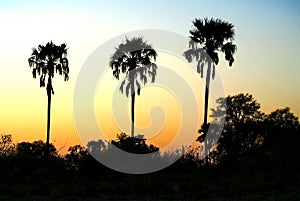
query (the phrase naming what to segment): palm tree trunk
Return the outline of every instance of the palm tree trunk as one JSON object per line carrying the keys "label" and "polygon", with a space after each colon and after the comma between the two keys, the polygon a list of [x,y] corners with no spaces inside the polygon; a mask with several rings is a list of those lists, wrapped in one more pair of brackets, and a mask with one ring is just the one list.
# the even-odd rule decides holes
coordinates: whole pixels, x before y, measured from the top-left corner
{"label": "palm tree trunk", "polygon": [[135,104],[135,93],[133,92],[131,96],[131,118],[132,122],[130,123],[132,123],[131,128],[131,137],[134,137],[134,112],[135,106],[134,108]]}
{"label": "palm tree trunk", "polygon": [[[210,83],[211,73],[211,61],[208,61],[208,66],[206,76],[205,96],[204,115],[204,124],[203,122],[205,134],[207,134],[208,128],[208,110],[209,92]],[[207,140],[204,140],[205,157],[206,155],[205,162],[207,166],[209,162],[208,153],[208,145]]]}
{"label": "palm tree trunk", "polygon": [[47,114],[47,129],[46,144],[45,157],[48,157],[49,155],[49,149],[50,133],[50,121],[51,107],[51,103],[52,89],[51,91],[52,87],[51,85],[50,87],[48,83],[47,90],[48,103]]}

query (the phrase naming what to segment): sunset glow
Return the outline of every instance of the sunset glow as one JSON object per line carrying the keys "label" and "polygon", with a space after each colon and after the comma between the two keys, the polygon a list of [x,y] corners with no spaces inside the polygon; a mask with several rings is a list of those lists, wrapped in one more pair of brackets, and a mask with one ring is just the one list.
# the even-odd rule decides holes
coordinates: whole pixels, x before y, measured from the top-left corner
{"label": "sunset glow", "polygon": [[[70,72],[70,78],[69,82],[64,82],[63,77],[56,74],[53,83],[55,93],[52,100],[51,121],[51,142],[61,149],[61,153],[65,153],[70,145],[82,144],[78,135],[73,117],[73,95],[76,79],[85,61],[100,45],[116,36],[140,29],[160,29],[170,31],[188,37],[192,19],[198,17],[219,17],[234,23],[236,32],[235,41],[238,48],[233,66],[229,68],[223,54],[219,54],[220,60],[217,68],[223,84],[226,96],[243,92],[252,94],[261,104],[262,111],[268,113],[278,108],[289,106],[295,115],[300,116],[300,95],[299,91],[300,81],[300,71],[298,57],[300,50],[300,23],[299,4],[296,0],[291,3],[267,1],[232,2],[214,1],[192,1],[193,3],[166,1],[161,2],[157,1],[149,2],[147,10],[143,9],[143,3],[137,1],[133,4],[121,6],[115,6],[122,1],[53,1],[49,2],[29,1],[0,1],[0,65],[1,69],[0,80],[1,97],[0,102],[0,133],[12,134],[15,142],[40,140],[45,140],[46,135],[47,105],[46,88],[39,88],[39,79],[33,79],[28,63],[28,59],[33,48],[52,40],[58,44],[67,43]],[[136,100],[136,125],[142,129],[147,128],[143,134],[152,143],[160,147],[165,147],[175,136],[180,127],[181,115],[181,106],[174,94],[167,90],[154,84],[145,86]],[[117,133],[123,132],[130,133],[130,124],[119,125],[115,122],[112,110],[112,98],[115,91],[119,93],[117,80],[113,77],[111,69],[107,65],[108,69],[102,81],[104,85],[99,84],[95,94],[95,112],[99,126],[107,135],[108,139],[114,139]],[[198,128],[202,125],[203,107],[204,82],[188,62],[163,51],[158,51],[157,65],[171,68],[186,79],[198,102],[199,118]],[[130,98],[126,98],[125,94],[121,94],[127,101],[130,106]],[[125,107],[125,105],[117,105],[116,107]],[[196,109],[190,107],[191,113]],[[128,120],[130,117],[130,110],[128,110]],[[214,81],[212,81],[212,91],[214,86]],[[192,134],[197,138],[197,133]]]}

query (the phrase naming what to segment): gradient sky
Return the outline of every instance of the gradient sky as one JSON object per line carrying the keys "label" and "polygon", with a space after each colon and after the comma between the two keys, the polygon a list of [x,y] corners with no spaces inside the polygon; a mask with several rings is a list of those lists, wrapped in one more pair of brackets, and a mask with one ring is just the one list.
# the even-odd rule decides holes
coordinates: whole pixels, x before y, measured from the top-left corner
{"label": "gradient sky", "polygon": [[[262,111],[268,113],[278,108],[289,106],[295,115],[300,116],[300,95],[299,91],[300,81],[300,67],[299,63],[300,41],[300,1],[294,1],[205,1],[196,0],[192,1],[81,1],[31,1],[0,1],[0,90],[1,94],[0,105],[0,133],[12,133],[15,142],[45,139],[47,100],[45,88],[39,88],[38,80],[33,79],[27,60],[31,53],[31,48],[52,40],[57,44],[67,43],[69,48],[70,74],[70,80],[65,84],[62,77],[56,76],[54,82],[55,94],[53,98],[51,126],[51,140],[58,148],[80,143],[73,120],[72,102],[75,82],[80,69],[90,54],[99,46],[106,41],[120,34],[141,29],[163,29],[187,36],[192,25],[191,21],[196,18],[209,17],[220,18],[235,24],[237,50],[233,67],[229,68],[222,58],[218,66],[219,72],[223,82],[226,94],[234,95],[241,92],[250,93],[261,103]],[[141,126],[150,121],[148,116],[141,120],[143,115],[137,114]],[[177,120],[176,114],[172,119],[167,119],[174,125]],[[114,127],[112,132],[119,129]],[[101,111],[96,113],[101,116]]]}

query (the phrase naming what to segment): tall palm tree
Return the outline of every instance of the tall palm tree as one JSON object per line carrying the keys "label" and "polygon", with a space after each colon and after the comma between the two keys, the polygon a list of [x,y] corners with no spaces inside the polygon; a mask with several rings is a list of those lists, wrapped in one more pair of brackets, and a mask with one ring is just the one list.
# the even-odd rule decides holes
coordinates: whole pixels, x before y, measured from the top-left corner
{"label": "tall palm tree", "polygon": [[[208,111],[209,89],[211,77],[213,80],[215,76],[215,65],[218,65],[219,59],[218,52],[222,52],[225,54],[225,58],[229,63],[230,67],[234,61],[233,56],[237,49],[235,44],[233,44],[235,34],[234,31],[234,25],[220,19],[208,18],[202,19],[196,19],[192,22],[194,26],[190,32],[191,35],[189,45],[190,49],[184,52],[184,55],[190,63],[194,57],[197,61],[197,70],[200,74],[203,79],[203,75],[204,65],[207,64],[205,93],[204,112],[204,122],[202,128],[202,132],[204,129],[206,135],[208,128]],[[206,156],[208,152],[205,147]]]}
{"label": "tall palm tree", "polygon": [[155,63],[157,55],[156,51],[152,47],[151,45],[144,41],[142,37],[135,37],[131,39],[126,38],[126,42],[119,45],[116,49],[115,53],[111,57],[109,64],[113,71],[113,76],[117,79],[119,79],[121,73],[125,74],[125,79],[121,82],[120,89],[121,93],[123,93],[125,87],[125,93],[127,97],[131,94],[131,119],[132,123],[131,128],[131,137],[134,137],[134,125],[135,97],[136,93],[140,95],[141,84],[145,85],[150,77],[152,84],[155,80],[157,67]]}
{"label": "tall palm tree", "polygon": [[46,87],[48,101],[47,120],[47,131],[46,146],[45,155],[47,156],[49,152],[50,125],[51,98],[52,95],[54,95],[54,91],[52,83],[52,79],[54,78],[55,73],[60,73],[58,74],[64,76],[64,81],[67,81],[69,78],[69,63],[67,57],[66,59],[67,53],[67,49],[66,44],[62,44],[59,46],[56,45],[51,41],[44,46],[39,44],[38,48],[33,48],[32,53],[29,59],[28,58],[29,65],[32,69],[33,78],[37,78],[37,74],[40,78],[40,87]]}

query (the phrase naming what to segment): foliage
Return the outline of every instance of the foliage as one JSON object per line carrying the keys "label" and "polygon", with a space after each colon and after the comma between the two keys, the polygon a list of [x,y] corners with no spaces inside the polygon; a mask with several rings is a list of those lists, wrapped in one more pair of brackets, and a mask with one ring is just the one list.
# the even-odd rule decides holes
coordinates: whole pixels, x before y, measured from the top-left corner
{"label": "foliage", "polygon": [[[202,127],[199,131],[200,135],[197,139],[201,142],[207,141],[211,143],[216,143],[216,147],[211,147],[211,152],[208,157],[211,164],[218,165],[227,166],[231,168],[239,163],[254,166],[257,168],[264,165],[269,167],[273,165],[278,165],[286,168],[291,162],[300,156],[299,152],[300,144],[300,134],[298,117],[291,113],[289,108],[278,109],[267,115],[260,111],[260,104],[249,94],[239,94],[234,96],[228,96],[217,100],[218,105],[212,112],[213,121],[209,124],[211,136],[207,135],[206,129]],[[218,132],[218,124],[224,120],[224,126],[217,142],[215,141],[214,130]]]}
{"label": "foliage", "polygon": [[267,165],[270,166],[275,165],[286,170],[293,168],[300,168],[299,164],[295,163],[292,168],[290,167],[291,161],[298,160],[300,157],[300,126],[298,118],[294,114],[290,112],[290,108],[285,108],[281,109],[278,109],[265,116],[264,122],[265,128],[264,139],[262,149],[265,154],[265,157],[269,159]]}
{"label": "foliage", "polygon": [[[17,144],[16,147],[16,153],[18,157],[34,158],[39,159],[43,158],[45,155],[45,149],[46,145],[43,141],[39,140],[31,143],[29,142],[22,142]],[[53,144],[50,144],[49,147],[49,156],[53,157],[57,157],[57,150]]]}
{"label": "foliage", "polygon": [[81,165],[82,161],[85,160],[88,155],[88,151],[83,147],[79,145],[74,145],[76,146],[72,146],[68,149],[68,153],[65,155],[65,159],[67,168],[78,170]]}
{"label": "foliage", "polygon": [[9,156],[13,154],[15,150],[15,146],[12,139],[12,135],[8,134],[1,134],[0,137],[0,158],[4,158]]}
{"label": "foliage", "polygon": [[216,109],[212,109],[212,117],[217,120],[225,117],[225,123],[216,149],[213,154],[216,156],[217,161],[226,160],[233,161],[240,158],[244,154],[252,150],[260,145],[260,140],[263,132],[261,123],[263,119],[263,114],[259,110],[260,106],[252,96],[248,94],[239,94],[234,96],[229,96],[225,98],[221,98],[217,100],[218,105]]}
{"label": "foliage", "polygon": [[[233,55],[236,51],[236,46],[233,42],[235,34],[234,31],[234,26],[230,23],[227,22],[220,19],[208,18],[202,19],[195,19],[193,22],[193,29],[189,31],[191,35],[189,45],[190,49],[184,52],[184,55],[190,63],[194,57],[197,61],[197,72],[201,74],[201,77],[203,77],[204,64],[212,60],[214,64],[218,65],[219,59],[218,52],[222,52],[225,54],[225,58],[229,63],[230,67],[234,61]],[[213,69],[212,78],[214,78],[215,73],[214,66]]]}
{"label": "foliage", "polygon": [[140,154],[144,154],[151,153],[159,151],[159,148],[151,144],[149,145],[146,144],[146,139],[142,139],[133,137],[130,137],[124,133],[122,133],[117,135],[117,140],[112,140],[111,143],[117,147],[125,151],[132,153]]}
{"label": "foliage", "polygon": [[135,91],[131,90],[136,86],[138,90],[138,95],[141,87],[141,82],[145,85],[148,81],[147,74],[151,78],[151,82],[154,82],[156,76],[156,72],[157,66],[152,60],[156,61],[157,54],[150,44],[147,44],[147,42],[144,42],[142,37],[135,37],[131,39],[126,38],[126,42],[121,44],[116,48],[116,52],[112,55],[110,63],[110,67],[112,68],[114,77],[119,79],[121,73],[125,73],[126,77],[124,81],[122,81],[120,89],[122,92],[126,81],[128,81],[126,88],[126,96],[130,95],[128,94],[130,89],[132,94]]}
{"label": "foliage", "polygon": [[28,60],[29,66],[33,68],[32,71],[33,78],[36,78],[38,74],[40,77],[40,87],[46,87],[46,80],[48,80],[47,85],[47,91],[49,94],[50,90],[54,95],[54,92],[51,81],[55,74],[55,73],[59,73],[59,75],[63,75],[66,82],[69,78],[69,63],[67,57],[66,59],[67,53],[67,49],[66,44],[62,44],[59,46],[56,45],[51,41],[44,46],[39,44],[38,48],[33,48],[31,56]]}
{"label": "foliage", "polygon": [[265,117],[264,122],[264,123],[267,128],[264,138],[264,145],[269,146],[271,146],[279,143],[282,142],[281,144],[288,143],[300,143],[298,134],[299,132],[300,126],[298,118],[294,114],[290,112],[290,108],[286,107],[288,108],[279,109],[275,110]]}

